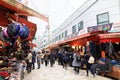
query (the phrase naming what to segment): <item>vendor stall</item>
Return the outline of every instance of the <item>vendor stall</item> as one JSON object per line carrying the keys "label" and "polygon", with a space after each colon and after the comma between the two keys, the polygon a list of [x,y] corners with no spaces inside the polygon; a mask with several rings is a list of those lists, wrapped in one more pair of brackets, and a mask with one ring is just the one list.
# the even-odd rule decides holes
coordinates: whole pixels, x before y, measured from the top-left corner
{"label": "vendor stall", "polygon": [[23,80],[24,76],[24,70],[26,66],[25,61],[27,59],[25,59],[28,54],[28,51],[32,49],[35,45],[32,43],[32,39],[33,41],[37,29],[36,24],[32,23],[27,20],[28,16],[35,16],[39,18],[45,20],[43,21],[47,21],[47,17],[31,9],[20,3],[15,0],[0,0],[0,80]]}

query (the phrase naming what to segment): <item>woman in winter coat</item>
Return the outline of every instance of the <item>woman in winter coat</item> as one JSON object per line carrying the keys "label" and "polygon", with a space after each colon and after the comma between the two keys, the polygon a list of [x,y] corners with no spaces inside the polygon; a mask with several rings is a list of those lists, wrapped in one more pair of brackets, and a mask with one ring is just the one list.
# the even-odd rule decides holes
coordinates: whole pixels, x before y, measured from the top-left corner
{"label": "woman in winter coat", "polygon": [[74,68],[75,74],[79,74],[79,69],[81,65],[80,59],[80,55],[78,51],[75,51],[73,56],[73,60],[72,65]]}

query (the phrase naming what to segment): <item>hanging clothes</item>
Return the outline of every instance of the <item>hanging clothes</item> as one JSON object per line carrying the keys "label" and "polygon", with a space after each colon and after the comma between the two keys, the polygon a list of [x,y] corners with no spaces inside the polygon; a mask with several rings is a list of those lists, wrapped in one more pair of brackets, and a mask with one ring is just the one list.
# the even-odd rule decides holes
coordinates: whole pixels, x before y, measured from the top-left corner
{"label": "hanging clothes", "polygon": [[109,56],[113,55],[115,51],[114,52],[114,48],[112,42],[110,40],[109,46],[108,53],[109,51]]}

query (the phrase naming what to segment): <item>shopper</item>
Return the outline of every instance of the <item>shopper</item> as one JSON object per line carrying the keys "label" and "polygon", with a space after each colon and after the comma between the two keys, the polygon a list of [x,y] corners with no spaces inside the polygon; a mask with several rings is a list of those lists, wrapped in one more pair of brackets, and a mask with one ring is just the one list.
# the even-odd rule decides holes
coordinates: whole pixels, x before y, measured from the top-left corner
{"label": "shopper", "polygon": [[40,66],[41,62],[40,64],[41,59],[41,55],[42,56],[40,52],[38,52],[37,57],[37,69],[40,69]]}
{"label": "shopper", "polygon": [[[85,56],[86,68],[86,76],[89,76],[89,71],[92,65],[94,64],[95,60],[93,56],[91,55],[93,54],[87,53]],[[93,76],[95,76],[94,74]]]}
{"label": "shopper", "polygon": [[49,56],[50,64],[51,67],[53,67],[53,65],[55,62],[55,55],[53,51],[52,50]]}
{"label": "shopper", "polygon": [[67,69],[67,65],[69,60],[67,53],[66,52],[63,56],[63,68]]}
{"label": "shopper", "polygon": [[34,50],[32,53],[32,69],[35,69],[35,65],[36,59],[36,52]]}
{"label": "shopper", "polygon": [[[79,74],[79,69],[81,64],[80,59],[80,55],[78,51],[74,51],[73,60],[72,65],[74,68],[75,74]],[[78,57],[79,61],[77,59]]]}
{"label": "shopper", "polygon": [[50,54],[46,53],[45,53],[44,57],[45,65],[46,67],[48,65],[48,61],[49,59],[48,55]]}
{"label": "shopper", "polygon": [[27,57],[27,72],[30,73],[31,72],[32,64],[32,54],[30,50]]}

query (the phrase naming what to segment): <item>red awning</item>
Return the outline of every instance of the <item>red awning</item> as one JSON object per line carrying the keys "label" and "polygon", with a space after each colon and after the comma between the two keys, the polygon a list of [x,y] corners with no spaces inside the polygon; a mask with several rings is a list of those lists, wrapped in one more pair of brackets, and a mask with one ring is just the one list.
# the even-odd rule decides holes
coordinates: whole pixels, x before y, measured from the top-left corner
{"label": "red awning", "polygon": [[37,45],[31,42],[30,44],[29,42],[30,47],[32,48],[37,47]]}
{"label": "red awning", "polygon": [[35,16],[47,22],[48,22],[48,17],[46,17],[46,16],[39,13],[34,10],[33,10],[30,8],[20,3],[15,0],[0,0],[0,6],[1,6],[10,10],[12,10],[9,12],[13,11],[11,12],[16,13],[19,15],[30,16]]}
{"label": "red awning", "polygon": [[58,44],[60,45],[61,44],[67,43],[71,45],[77,45],[75,46],[80,45],[85,45],[87,41],[95,41],[99,40],[99,38],[97,34],[99,33],[96,34],[96,33],[91,34],[93,33],[86,33],[88,34],[84,34],[71,39],[59,42]]}
{"label": "red awning", "polygon": [[100,43],[105,42],[111,42],[109,41],[116,42],[120,42],[120,33],[108,33],[104,34],[99,34],[100,39]]}

